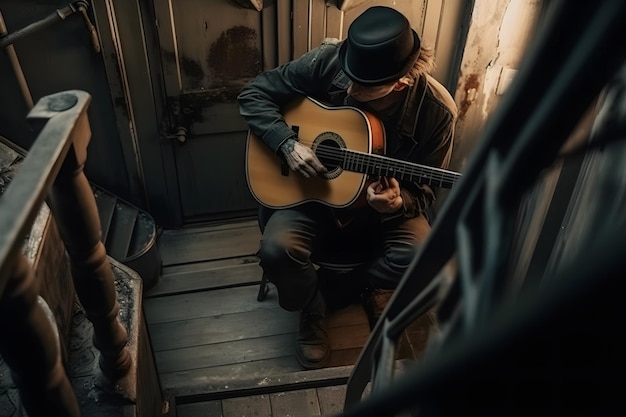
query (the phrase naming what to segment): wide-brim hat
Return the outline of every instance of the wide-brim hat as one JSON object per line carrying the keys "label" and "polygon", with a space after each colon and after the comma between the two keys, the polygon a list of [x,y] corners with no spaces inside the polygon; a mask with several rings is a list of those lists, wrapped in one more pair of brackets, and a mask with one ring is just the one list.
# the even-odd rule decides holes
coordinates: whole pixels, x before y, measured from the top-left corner
{"label": "wide-brim hat", "polygon": [[339,57],[342,69],[350,79],[359,84],[373,86],[387,84],[399,79],[407,74],[418,58],[421,44],[419,37],[411,27],[407,18],[395,9],[383,6],[376,6],[368,9],[355,19],[349,28],[347,38],[342,44],[339,51]]}

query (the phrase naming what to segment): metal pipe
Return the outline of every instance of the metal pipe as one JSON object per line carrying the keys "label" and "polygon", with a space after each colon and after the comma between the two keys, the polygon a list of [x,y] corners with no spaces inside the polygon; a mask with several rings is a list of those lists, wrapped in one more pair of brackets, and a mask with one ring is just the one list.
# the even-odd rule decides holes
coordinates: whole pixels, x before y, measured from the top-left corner
{"label": "metal pipe", "polygon": [[[33,99],[20,64],[14,47],[12,44],[7,44],[6,50],[10,63],[13,68],[18,84],[28,108],[32,109],[34,105]],[[0,10],[0,43],[8,35],[8,31],[1,12]]]}
{"label": "metal pipe", "polygon": [[72,3],[62,9],[57,9],[55,12],[40,20],[30,24],[10,34],[6,33],[0,39],[0,47],[5,47],[12,44],[21,39],[45,28],[60,20],[65,20],[66,18],[74,13],[78,12],[78,10]]}
{"label": "metal pipe", "polygon": [[92,45],[94,49],[98,54],[101,50],[99,37],[95,27],[91,22],[87,13],[88,4],[83,1],[78,1],[56,11],[43,19],[33,23],[10,34],[9,33],[0,10],[0,48],[5,47],[11,65],[14,71],[20,90],[29,109],[33,108],[34,102],[23,71],[13,44],[17,41],[38,31],[43,29],[59,20],[63,20],[75,13],[80,13],[89,32]]}
{"label": "metal pipe", "polygon": [[90,35],[90,39],[93,47],[96,53],[100,53],[101,49],[99,37],[97,31],[95,27],[92,23],[87,13],[87,8],[88,6],[86,2],[80,1],[76,2],[77,10],[81,15],[88,31]]}

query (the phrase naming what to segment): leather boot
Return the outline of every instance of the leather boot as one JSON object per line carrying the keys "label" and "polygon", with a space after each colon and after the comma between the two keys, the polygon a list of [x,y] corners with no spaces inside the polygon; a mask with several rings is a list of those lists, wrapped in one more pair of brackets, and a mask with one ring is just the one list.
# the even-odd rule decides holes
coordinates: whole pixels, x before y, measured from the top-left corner
{"label": "leather boot", "polygon": [[300,364],[306,369],[316,369],[324,367],[328,362],[330,358],[331,350],[327,330],[325,311],[325,304],[321,295],[319,292],[304,310],[300,314],[300,319],[297,339],[296,344],[296,356]]}
{"label": "leather boot", "polygon": [[383,289],[374,289],[369,291],[364,295],[363,306],[368,318],[370,330],[373,330],[377,322],[381,316],[389,301],[393,294],[393,290]]}

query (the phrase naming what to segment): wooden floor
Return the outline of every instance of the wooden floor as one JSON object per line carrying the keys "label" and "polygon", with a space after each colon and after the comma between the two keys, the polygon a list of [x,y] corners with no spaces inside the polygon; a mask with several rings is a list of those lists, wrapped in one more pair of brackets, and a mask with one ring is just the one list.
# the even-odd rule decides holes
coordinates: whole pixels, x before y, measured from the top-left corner
{"label": "wooden floor", "polygon": [[[244,416],[246,409],[257,410],[255,415],[268,416],[290,415],[295,416],[331,415],[341,410],[347,377],[369,335],[367,319],[360,305],[348,306],[329,316],[329,332],[332,348],[331,362],[326,369],[305,372],[294,357],[298,314],[285,311],[278,306],[275,288],[271,287],[267,298],[263,302],[256,301],[261,273],[256,256],[260,234],[255,220],[243,220],[238,222],[177,230],[166,230],[158,241],[164,267],[162,276],[156,285],[144,293],[144,308],[163,390],[175,405],[178,417],[207,416]],[[430,316],[425,316],[419,325],[412,327],[401,345],[401,358],[417,357],[421,353],[433,323]],[[298,401],[305,401],[297,408]]]}

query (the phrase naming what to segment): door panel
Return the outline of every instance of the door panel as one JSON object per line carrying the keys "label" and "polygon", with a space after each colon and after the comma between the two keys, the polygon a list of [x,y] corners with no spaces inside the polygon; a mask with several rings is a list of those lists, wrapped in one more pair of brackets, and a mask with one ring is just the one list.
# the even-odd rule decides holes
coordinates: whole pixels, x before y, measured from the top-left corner
{"label": "door panel", "polygon": [[255,9],[242,7],[227,0],[155,1],[159,26],[168,103],[170,131],[175,132],[184,127],[187,134],[185,140],[173,147],[176,161],[180,200],[185,223],[228,218],[245,211],[252,212],[256,210],[256,203],[249,193],[244,174],[244,153],[247,127],[239,114],[236,98],[243,85],[262,70],[262,15]]}
{"label": "door panel", "polygon": [[176,152],[176,160],[179,165],[179,186],[186,191],[184,212],[187,218],[187,223],[197,221],[232,218],[241,215],[251,208],[256,209],[256,203],[251,201],[248,205],[242,205],[242,194],[249,194],[244,172],[245,138],[240,132],[225,133],[221,132],[216,134],[206,134],[199,138],[190,139],[190,143],[182,144]]}

